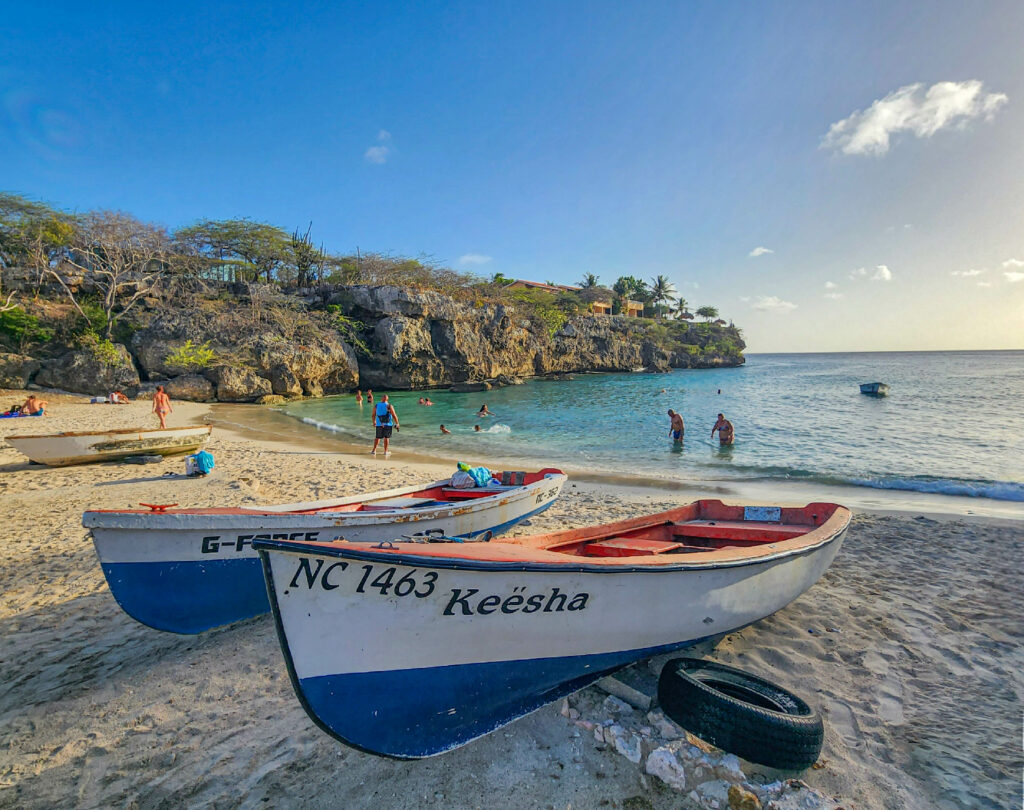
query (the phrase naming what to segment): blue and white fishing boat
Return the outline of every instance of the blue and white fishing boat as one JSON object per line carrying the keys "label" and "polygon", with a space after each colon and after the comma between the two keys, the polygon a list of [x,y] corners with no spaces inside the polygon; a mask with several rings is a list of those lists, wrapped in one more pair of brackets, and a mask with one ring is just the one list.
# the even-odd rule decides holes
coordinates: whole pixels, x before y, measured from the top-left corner
{"label": "blue and white fishing boat", "polygon": [[272,538],[253,541],[262,557],[278,633],[294,689],[307,712],[322,729],[350,746],[394,758],[416,758],[439,754],[466,743],[633,662],[739,628],[776,612],[814,584],[834,559],[850,520],[849,509],[819,502],[800,508],[726,506],[719,501],[700,501],[666,512],[607,525],[480,544],[326,543]]}
{"label": "blue and white fishing boat", "polygon": [[270,607],[257,553],[252,546],[259,540],[358,541],[374,543],[416,534],[440,538],[488,538],[551,506],[567,478],[560,470],[544,469],[537,472],[496,473],[489,486],[466,489],[450,488],[448,480],[331,500],[251,508],[244,507],[175,509],[172,505],[141,504],[141,509],[88,511],[83,516],[83,526],[90,530],[107,583],[118,604],[133,618],[158,630],[191,634],[268,612]]}
{"label": "blue and white fishing boat", "polygon": [[880,382],[868,383],[860,384],[860,393],[871,396],[882,397],[887,396],[889,392],[889,387],[887,384]]}

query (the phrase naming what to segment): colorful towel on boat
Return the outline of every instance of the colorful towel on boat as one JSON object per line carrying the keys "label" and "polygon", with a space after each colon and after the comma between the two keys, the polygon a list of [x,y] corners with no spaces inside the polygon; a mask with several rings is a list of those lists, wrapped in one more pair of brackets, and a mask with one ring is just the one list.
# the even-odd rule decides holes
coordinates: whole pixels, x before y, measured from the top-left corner
{"label": "colorful towel on boat", "polygon": [[481,466],[477,467],[472,467],[468,464],[464,462],[458,462],[457,464],[459,471],[468,474],[472,479],[477,487],[486,487],[491,483],[492,475],[489,469]]}

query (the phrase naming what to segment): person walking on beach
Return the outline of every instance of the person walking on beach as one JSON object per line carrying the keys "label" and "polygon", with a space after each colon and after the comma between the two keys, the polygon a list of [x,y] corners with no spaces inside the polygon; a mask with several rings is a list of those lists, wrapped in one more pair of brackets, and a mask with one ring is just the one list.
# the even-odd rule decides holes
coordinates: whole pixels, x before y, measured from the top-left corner
{"label": "person walking on beach", "polygon": [[670,428],[669,432],[675,444],[682,444],[685,429],[684,422],[681,414],[675,412],[672,408],[667,411],[670,421]]}
{"label": "person walking on beach", "polygon": [[392,428],[400,430],[399,422],[396,413],[388,400],[388,396],[386,393],[374,407],[374,416],[375,438],[371,454],[376,455],[378,444],[383,438],[384,457],[390,456],[389,441],[392,434]]}
{"label": "person walking on beach", "polygon": [[153,412],[157,414],[160,422],[161,429],[167,429],[166,420],[167,415],[173,412],[171,405],[169,396],[165,393],[163,385],[158,385],[155,392],[153,402]]}
{"label": "person walking on beach", "polygon": [[731,422],[725,418],[723,414],[719,412],[718,418],[711,431],[711,436],[713,439],[716,429],[719,433],[720,445],[732,445],[734,441],[734,428]]}

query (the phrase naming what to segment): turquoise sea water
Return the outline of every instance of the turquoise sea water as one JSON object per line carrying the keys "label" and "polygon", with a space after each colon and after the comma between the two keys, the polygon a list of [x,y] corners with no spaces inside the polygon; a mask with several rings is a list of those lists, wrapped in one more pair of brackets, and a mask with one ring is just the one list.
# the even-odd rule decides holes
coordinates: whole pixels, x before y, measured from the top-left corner
{"label": "turquoise sea water", "polygon": [[[454,394],[444,390],[390,393],[402,426],[395,446],[471,461],[478,458],[541,459],[550,464],[615,474],[638,474],[704,482],[795,480],[1024,502],[1024,352],[972,352],[749,355],[745,368],[709,370],[678,370],[668,374],[581,374],[571,381],[538,381],[478,394]],[[351,395],[294,403],[283,411],[309,424],[357,440],[371,442],[370,410]],[[723,448],[708,436],[719,411],[735,424],[736,444]],[[684,445],[675,447],[668,435],[667,408],[681,412],[687,424]],[[860,395],[858,384],[875,381],[890,383],[890,397],[878,399]],[[478,419],[474,413],[485,403],[497,416]],[[436,403],[431,408],[416,404],[424,394]],[[442,422],[452,431],[451,437],[439,434]]]}

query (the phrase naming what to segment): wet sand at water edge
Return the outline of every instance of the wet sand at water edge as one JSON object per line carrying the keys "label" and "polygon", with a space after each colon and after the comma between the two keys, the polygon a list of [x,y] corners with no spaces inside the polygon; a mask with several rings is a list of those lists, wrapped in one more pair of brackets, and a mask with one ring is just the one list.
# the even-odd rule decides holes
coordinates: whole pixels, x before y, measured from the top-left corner
{"label": "wet sand at water edge", "polygon": [[[115,463],[54,469],[31,465],[10,446],[0,443],[0,519],[7,530],[0,560],[2,650],[0,662],[0,808],[213,806],[404,807],[691,807],[687,794],[674,791],[548,707],[445,756],[414,762],[394,762],[350,750],[321,733],[307,717],[293,694],[269,616],[193,636],[177,636],[145,628],[125,615],[111,597],[80,519],[84,509],[167,502],[189,506],[262,504],[331,497],[445,477],[453,467],[404,462],[400,451],[387,460],[270,442],[257,442],[214,430],[215,473],[209,479],[163,478],[163,472],[184,472],[180,457],[142,466]],[[974,518],[858,513],[836,562],[819,583],[787,608],[700,651],[788,686],[823,711],[826,736],[821,765],[800,778],[850,808],[1000,808],[1021,806],[1021,710],[1024,693],[1024,523]],[[526,534],[597,523],[676,506],[680,498],[656,489],[620,488],[571,481],[553,507],[512,532]],[[118,406],[80,404],[82,397],[49,396],[52,416],[0,421],[0,435],[157,425],[149,402]],[[201,421],[209,406],[176,402],[170,425]],[[777,774],[743,764],[749,775],[775,779]],[[0,393],[0,406],[15,400],[16,392]]]}

